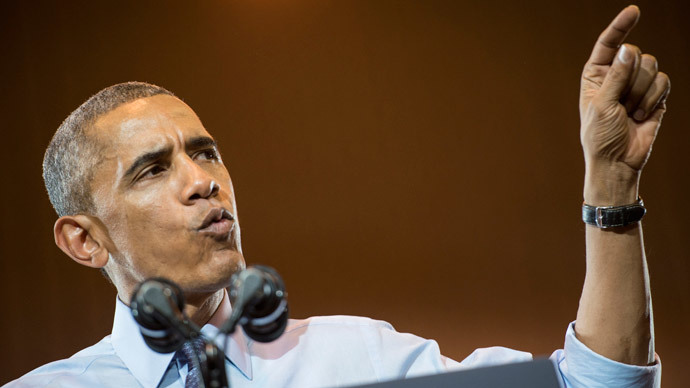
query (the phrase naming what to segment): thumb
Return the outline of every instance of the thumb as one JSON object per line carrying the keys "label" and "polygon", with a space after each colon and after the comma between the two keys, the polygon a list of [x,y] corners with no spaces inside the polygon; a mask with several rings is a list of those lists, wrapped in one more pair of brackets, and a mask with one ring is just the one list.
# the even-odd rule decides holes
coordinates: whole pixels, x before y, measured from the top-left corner
{"label": "thumb", "polygon": [[610,103],[617,103],[628,90],[632,82],[635,71],[638,66],[640,53],[637,47],[623,44],[620,48],[613,62],[606,75],[599,92],[601,100]]}

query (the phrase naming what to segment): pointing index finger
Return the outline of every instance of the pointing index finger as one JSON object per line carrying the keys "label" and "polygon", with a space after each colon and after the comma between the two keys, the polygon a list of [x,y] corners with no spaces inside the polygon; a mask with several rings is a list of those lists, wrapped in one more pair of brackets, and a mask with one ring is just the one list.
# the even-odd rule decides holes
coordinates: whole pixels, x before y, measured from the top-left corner
{"label": "pointing index finger", "polygon": [[596,65],[607,65],[611,64],[618,49],[628,34],[636,24],[640,15],[640,11],[637,6],[631,5],[622,10],[609,25],[600,35],[594,47],[590,57],[588,63]]}

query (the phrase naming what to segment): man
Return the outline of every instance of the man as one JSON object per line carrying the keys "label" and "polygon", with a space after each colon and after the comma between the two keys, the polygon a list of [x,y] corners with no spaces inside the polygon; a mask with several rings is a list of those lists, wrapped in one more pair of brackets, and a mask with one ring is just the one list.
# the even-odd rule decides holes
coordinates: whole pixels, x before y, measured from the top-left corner
{"label": "man", "polygon": [[[230,312],[226,289],[231,274],[244,267],[233,187],[215,144],[191,108],[164,89],[143,83],[128,83],[109,87],[89,99],[65,120],[51,142],[44,159],[44,176],[51,200],[59,216],[54,228],[56,244],[71,258],[81,264],[104,270],[119,292],[112,335],[68,359],[48,364],[9,384],[13,387],[32,386],[79,387],[108,386],[178,387],[194,385],[199,373],[188,363],[185,353],[157,354],[146,348],[127,306],[136,285],[151,276],[169,277],[183,288],[187,299],[184,311],[212,337]],[[638,199],[638,181],[660,124],[670,86],[667,75],[658,72],[656,60],[632,45],[620,45],[639,17],[639,10],[634,5],[623,10],[600,36],[583,71],[580,106],[582,124],[581,135],[586,165],[583,214],[586,218],[587,270],[577,321],[568,328],[564,349],[552,354],[567,387],[651,387],[660,385],[660,365],[654,354],[651,303],[640,224],[643,208]],[[529,354],[502,348],[480,349],[460,363],[442,357],[435,342],[396,332],[385,323],[354,317],[317,317],[301,321],[291,321],[284,336],[269,345],[251,342],[240,331],[230,337],[226,365],[233,387],[309,387],[350,385],[454,369],[530,359]]]}

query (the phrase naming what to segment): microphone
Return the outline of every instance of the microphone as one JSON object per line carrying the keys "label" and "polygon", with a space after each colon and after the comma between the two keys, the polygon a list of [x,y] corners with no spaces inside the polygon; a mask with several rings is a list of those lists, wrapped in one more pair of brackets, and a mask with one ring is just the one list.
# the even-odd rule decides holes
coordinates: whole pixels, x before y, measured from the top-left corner
{"label": "microphone", "polygon": [[260,342],[270,342],[280,337],[286,328],[288,319],[288,312],[287,295],[283,281],[276,271],[270,267],[257,265],[253,266],[234,274],[231,279],[230,295],[232,307],[232,314],[222,327],[220,332],[229,333],[234,332],[235,326],[240,323],[248,337]]}
{"label": "microphone", "polygon": [[133,294],[130,306],[133,317],[139,325],[144,340],[151,349],[159,353],[169,353],[180,349],[187,340],[200,336],[200,330],[194,323],[189,321],[183,314],[184,302],[182,291],[175,283],[163,278],[150,278],[139,284]]}

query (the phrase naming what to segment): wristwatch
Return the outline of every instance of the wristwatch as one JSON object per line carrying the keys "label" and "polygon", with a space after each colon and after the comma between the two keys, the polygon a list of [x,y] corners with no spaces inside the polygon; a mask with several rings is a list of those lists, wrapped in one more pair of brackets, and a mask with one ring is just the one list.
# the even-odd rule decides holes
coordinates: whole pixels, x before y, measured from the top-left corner
{"label": "wristwatch", "polygon": [[625,226],[640,221],[646,213],[646,209],[641,198],[638,198],[636,203],[620,206],[592,206],[583,203],[582,210],[582,218],[584,222],[602,229],[616,227]]}

